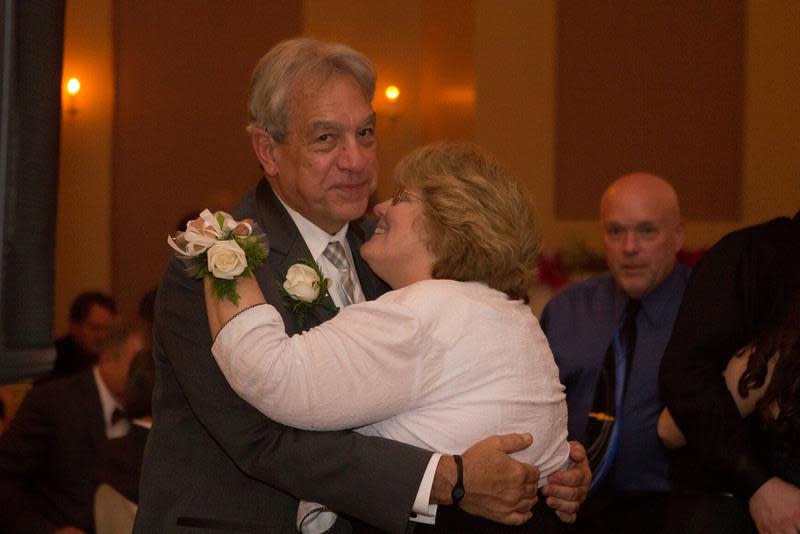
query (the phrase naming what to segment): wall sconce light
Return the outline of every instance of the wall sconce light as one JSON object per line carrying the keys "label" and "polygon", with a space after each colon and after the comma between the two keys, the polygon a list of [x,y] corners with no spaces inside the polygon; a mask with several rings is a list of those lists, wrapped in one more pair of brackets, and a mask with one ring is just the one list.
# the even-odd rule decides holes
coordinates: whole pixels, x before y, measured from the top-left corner
{"label": "wall sconce light", "polygon": [[385,88],[384,94],[387,101],[387,107],[388,115],[391,120],[396,120],[398,116],[398,101],[400,94],[399,88],[395,85],[390,85]]}
{"label": "wall sconce light", "polygon": [[81,84],[78,78],[72,77],[67,81],[66,86],[67,96],[67,107],[66,109],[69,114],[73,115],[77,113],[77,108],[76,104],[77,100],[77,96],[81,88]]}
{"label": "wall sconce light", "polygon": [[385,93],[387,99],[391,102],[396,101],[400,94],[399,88],[395,85],[391,85],[386,88]]}

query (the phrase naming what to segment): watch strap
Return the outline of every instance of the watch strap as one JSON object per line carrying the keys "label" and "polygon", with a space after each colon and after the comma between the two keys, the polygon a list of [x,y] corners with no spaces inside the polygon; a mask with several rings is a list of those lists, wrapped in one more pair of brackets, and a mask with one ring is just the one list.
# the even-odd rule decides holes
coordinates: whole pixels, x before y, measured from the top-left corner
{"label": "watch strap", "polygon": [[453,455],[457,471],[457,479],[455,484],[451,493],[452,501],[453,506],[458,506],[459,502],[465,497],[465,491],[463,483],[463,462],[460,455]]}

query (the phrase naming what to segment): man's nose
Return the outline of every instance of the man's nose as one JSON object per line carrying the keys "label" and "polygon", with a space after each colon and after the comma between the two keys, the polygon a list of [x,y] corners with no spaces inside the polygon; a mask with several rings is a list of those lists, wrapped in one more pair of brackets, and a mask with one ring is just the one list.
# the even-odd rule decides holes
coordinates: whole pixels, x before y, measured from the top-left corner
{"label": "man's nose", "polygon": [[341,144],[339,148],[339,154],[337,160],[338,166],[343,170],[351,172],[359,172],[363,170],[371,154],[371,148],[362,146],[354,139],[349,139]]}
{"label": "man's nose", "polygon": [[625,232],[623,239],[622,247],[624,252],[628,254],[632,254],[637,252],[639,248],[639,241],[635,231],[630,230]]}

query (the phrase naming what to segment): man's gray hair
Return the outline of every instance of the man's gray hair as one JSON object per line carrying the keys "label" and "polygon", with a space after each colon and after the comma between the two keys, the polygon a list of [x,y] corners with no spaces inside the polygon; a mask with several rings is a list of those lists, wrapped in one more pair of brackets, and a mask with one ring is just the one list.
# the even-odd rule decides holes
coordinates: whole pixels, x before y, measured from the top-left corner
{"label": "man's gray hair", "polygon": [[343,44],[324,42],[309,38],[296,38],[281,42],[270,50],[258,63],[253,72],[250,83],[248,132],[255,128],[265,129],[278,143],[284,142],[288,131],[288,119],[290,99],[297,83],[314,83],[322,85],[332,77],[340,75],[351,75],[360,87],[366,99],[371,102],[374,95],[376,75],[372,64],[365,56]]}

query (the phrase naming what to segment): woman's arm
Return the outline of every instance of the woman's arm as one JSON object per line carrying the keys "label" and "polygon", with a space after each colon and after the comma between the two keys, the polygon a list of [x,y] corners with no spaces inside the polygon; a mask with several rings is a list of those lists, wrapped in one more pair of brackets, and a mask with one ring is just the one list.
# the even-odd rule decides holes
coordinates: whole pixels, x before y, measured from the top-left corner
{"label": "woman's arm", "polygon": [[240,298],[236,305],[227,299],[220,299],[214,296],[211,287],[210,277],[204,277],[204,288],[206,307],[212,339],[216,338],[221,328],[229,321],[239,313],[253,306],[267,302],[254,276],[238,277],[236,287]]}
{"label": "woman's arm", "polygon": [[[763,385],[758,388],[749,390],[747,397],[742,397],[738,388],[738,384],[747,367],[750,356],[754,350],[752,346],[748,346],[731,358],[723,374],[726,385],[742,417],[746,417],[754,411],[757,403],[763,396],[770,382],[776,361],[776,357],[772,357],[768,364],[767,375]],[[658,435],[667,448],[682,448],[686,443],[685,437],[667,408],[664,408],[659,418],[657,429]]]}
{"label": "woman's arm", "polygon": [[264,306],[264,297],[255,280],[241,277],[236,284],[240,299],[238,304],[216,299],[211,293],[210,283],[205,281],[206,303],[211,330],[216,336],[212,351],[221,370],[236,393],[267,416],[289,426],[314,430],[333,430],[357,427],[376,422],[408,410],[418,393],[424,375],[422,353],[428,357],[438,349],[434,346],[419,347],[421,340],[419,320],[403,306],[373,302],[349,306],[332,319],[300,335],[287,337],[281,317],[272,306]]}
{"label": "woman's arm", "polygon": [[745,417],[751,414],[755,409],[757,403],[764,395],[771,380],[775,364],[777,360],[777,356],[772,356],[768,362],[767,373],[764,383],[758,388],[749,390],[747,397],[742,397],[739,391],[738,384],[748,365],[750,357],[754,350],[754,346],[748,346],[743,349],[729,361],[728,365],[723,374],[727,387],[733,398],[741,415]]}

